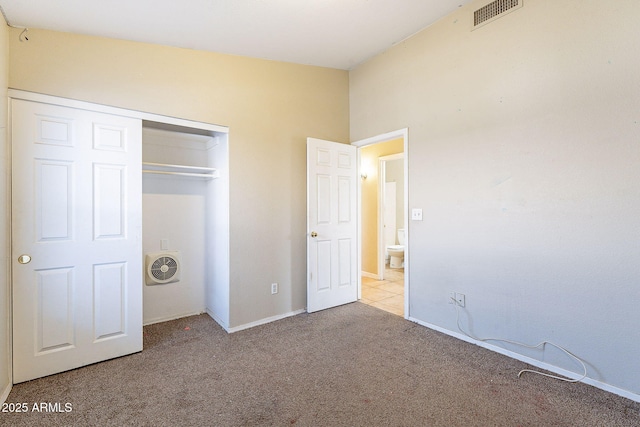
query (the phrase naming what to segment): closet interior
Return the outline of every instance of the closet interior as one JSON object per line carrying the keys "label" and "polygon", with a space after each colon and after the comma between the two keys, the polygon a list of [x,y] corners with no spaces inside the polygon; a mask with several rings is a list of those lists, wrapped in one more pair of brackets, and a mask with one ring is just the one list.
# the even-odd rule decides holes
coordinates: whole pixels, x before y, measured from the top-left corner
{"label": "closet interior", "polygon": [[228,133],[190,128],[143,120],[142,143],[142,185],[143,263],[145,277],[143,295],[143,324],[149,324],[206,312],[224,327],[228,326],[229,274],[228,159]]}

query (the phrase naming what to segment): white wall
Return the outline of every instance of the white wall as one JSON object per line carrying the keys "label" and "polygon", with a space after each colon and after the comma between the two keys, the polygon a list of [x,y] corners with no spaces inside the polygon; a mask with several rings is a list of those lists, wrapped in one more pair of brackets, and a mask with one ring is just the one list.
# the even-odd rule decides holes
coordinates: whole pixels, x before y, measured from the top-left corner
{"label": "white wall", "polygon": [[[470,31],[470,12],[488,2],[476,1],[350,72],[351,140],[357,140],[405,127],[409,127],[409,207],[424,208],[424,221],[410,223],[410,317],[456,334],[455,308],[447,302],[450,290],[464,293],[468,299],[461,322],[478,336],[502,337],[532,343],[548,339],[565,346],[586,361],[590,382],[640,400],[639,340],[640,309],[640,228],[637,221],[640,210],[640,48],[638,35],[639,1],[603,2],[572,0],[526,0],[524,7],[474,31]],[[556,367],[576,372],[580,369],[556,351],[528,351],[508,345],[508,349]]]}
{"label": "white wall", "polygon": [[208,240],[206,248],[208,252],[207,272],[206,303],[207,312],[228,331],[230,327],[230,248],[229,177],[229,146],[228,135],[219,135],[216,143],[209,151],[209,165],[217,169],[219,177],[209,183],[207,199],[207,228],[206,232]]}
{"label": "white wall", "polygon": [[9,287],[10,255],[9,222],[8,224],[9,188],[9,151],[7,130],[8,114],[7,110],[8,102],[7,94],[8,80],[8,59],[9,55],[8,34],[8,29],[3,17],[0,17],[0,225],[0,265],[4,266],[3,272],[0,276],[0,403],[4,401],[11,387],[11,373],[10,361],[11,347],[9,330],[10,326],[10,291]]}

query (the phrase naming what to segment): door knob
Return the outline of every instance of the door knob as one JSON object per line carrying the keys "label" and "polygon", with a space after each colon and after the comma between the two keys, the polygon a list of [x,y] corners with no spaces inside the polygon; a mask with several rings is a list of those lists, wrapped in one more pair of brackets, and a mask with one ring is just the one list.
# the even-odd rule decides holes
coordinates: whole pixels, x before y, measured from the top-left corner
{"label": "door knob", "polygon": [[18,257],[18,262],[21,264],[27,264],[31,261],[31,257],[28,255],[24,254]]}
{"label": "door knob", "polygon": [[318,236],[318,233],[314,231],[312,232],[311,233],[311,237],[314,238]]}

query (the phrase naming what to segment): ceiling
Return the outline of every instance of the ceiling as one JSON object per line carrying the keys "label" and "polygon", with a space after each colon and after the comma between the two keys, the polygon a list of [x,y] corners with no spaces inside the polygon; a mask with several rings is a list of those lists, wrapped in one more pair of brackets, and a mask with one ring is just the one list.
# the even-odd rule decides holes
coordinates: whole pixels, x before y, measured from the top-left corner
{"label": "ceiling", "polygon": [[423,29],[471,0],[55,0],[0,0],[0,5],[10,26],[44,29],[114,38],[245,56],[348,70]]}

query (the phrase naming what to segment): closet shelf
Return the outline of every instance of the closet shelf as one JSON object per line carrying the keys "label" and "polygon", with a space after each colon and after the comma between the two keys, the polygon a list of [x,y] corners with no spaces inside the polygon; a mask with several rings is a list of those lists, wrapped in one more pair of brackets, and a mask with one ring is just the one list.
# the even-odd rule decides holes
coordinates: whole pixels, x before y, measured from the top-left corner
{"label": "closet shelf", "polygon": [[142,163],[143,167],[142,171],[143,173],[158,174],[182,176],[203,178],[206,179],[213,179],[219,177],[219,172],[215,168],[168,164],[145,162]]}

